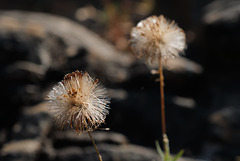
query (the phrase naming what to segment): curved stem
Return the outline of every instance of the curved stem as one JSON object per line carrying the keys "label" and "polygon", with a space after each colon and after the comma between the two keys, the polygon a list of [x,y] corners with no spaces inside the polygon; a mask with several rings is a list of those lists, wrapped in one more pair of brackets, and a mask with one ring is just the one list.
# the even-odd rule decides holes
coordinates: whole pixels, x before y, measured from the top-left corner
{"label": "curved stem", "polygon": [[97,153],[99,160],[100,161],[102,161],[102,158],[96,145],[94,140],[93,139],[91,134],[89,130],[87,130],[88,133],[90,138]]}
{"label": "curved stem", "polygon": [[99,159],[99,161],[102,161],[102,158],[97,147],[93,138],[87,125],[86,121],[84,119],[85,126],[87,130],[89,136],[91,140],[97,154]]}

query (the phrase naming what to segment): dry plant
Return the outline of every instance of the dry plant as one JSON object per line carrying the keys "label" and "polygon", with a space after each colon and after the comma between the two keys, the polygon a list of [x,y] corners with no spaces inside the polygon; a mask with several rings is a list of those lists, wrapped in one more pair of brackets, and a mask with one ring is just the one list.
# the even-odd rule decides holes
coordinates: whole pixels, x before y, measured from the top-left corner
{"label": "dry plant", "polygon": [[106,89],[102,87],[97,79],[95,80],[91,78],[87,72],[83,73],[83,72],[76,71],[65,75],[64,79],[56,85],[53,88],[48,94],[48,98],[51,103],[51,110],[55,116],[55,123],[59,128],[63,129],[66,124],[69,124],[71,128],[72,128],[79,134],[84,132],[88,132],[90,138],[98,155],[99,160],[102,161],[101,156],[95,143],[90,132],[94,130],[101,124],[105,122],[106,115],[109,113],[109,99],[106,94]]}
{"label": "dry plant", "polygon": [[178,26],[174,21],[170,21],[166,19],[163,15],[158,16],[160,17],[155,16],[151,16],[139,22],[136,27],[133,28],[131,32],[131,36],[130,40],[131,48],[133,52],[136,56],[145,60],[148,65],[154,66],[158,65],[158,72],[160,80],[161,112],[162,131],[163,137],[163,147],[165,154],[162,151],[160,147],[158,142],[156,142],[157,149],[163,161],[170,161],[176,160],[182,155],[183,151],[181,151],[173,158],[170,156],[169,143],[166,131],[165,114],[164,91],[164,79],[163,72],[162,61],[173,58],[179,56],[179,53],[183,53],[183,52],[186,47],[185,41],[186,37],[184,31],[180,28]]}

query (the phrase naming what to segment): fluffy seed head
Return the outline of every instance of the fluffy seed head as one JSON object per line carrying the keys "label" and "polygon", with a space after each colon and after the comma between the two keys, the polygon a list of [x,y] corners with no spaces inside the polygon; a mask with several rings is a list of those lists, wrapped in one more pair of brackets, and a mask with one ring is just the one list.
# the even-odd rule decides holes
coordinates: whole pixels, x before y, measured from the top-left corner
{"label": "fluffy seed head", "polygon": [[158,16],[160,17],[155,16],[151,16],[139,22],[136,27],[133,28],[131,32],[131,37],[130,41],[132,50],[138,57],[141,57],[146,60],[146,62],[150,65],[157,65],[161,59],[161,58],[166,59],[170,58],[174,58],[179,55],[179,53],[183,52],[186,46],[185,43],[185,34],[183,30],[177,26],[177,25],[174,21],[170,21],[166,19],[165,19],[163,15]]}
{"label": "fluffy seed head", "polygon": [[65,75],[64,79],[55,86],[53,88],[48,94],[48,98],[52,104],[51,108],[55,115],[55,123],[62,129],[67,123],[72,128],[79,134],[88,130],[93,130],[99,126],[100,124],[105,122],[106,115],[109,113],[109,99],[106,95],[106,89],[102,87],[99,83],[97,79],[95,80],[91,78],[87,72],[83,73],[84,72],[75,71],[75,72]]}

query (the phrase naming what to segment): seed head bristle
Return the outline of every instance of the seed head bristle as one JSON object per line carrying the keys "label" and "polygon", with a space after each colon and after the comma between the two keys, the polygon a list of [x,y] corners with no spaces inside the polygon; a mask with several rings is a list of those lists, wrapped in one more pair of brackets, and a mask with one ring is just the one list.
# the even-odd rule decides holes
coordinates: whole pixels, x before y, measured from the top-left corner
{"label": "seed head bristle", "polygon": [[160,17],[155,16],[151,16],[139,22],[136,27],[133,28],[130,35],[130,40],[131,48],[133,52],[137,57],[142,58],[150,65],[156,66],[162,58],[165,59],[173,58],[177,57],[181,53],[183,53],[186,46],[185,41],[186,37],[184,31],[180,28],[178,26],[175,22],[176,21],[170,21],[166,19],[163,15],[158,16]]}
{"label": "seed head bristle", "polygon": [[87,72],[83,72],[75,71],[64,76],[64,79],[55,86],[53,88],[48,94],[48,98],[52,104],[52,108],[51,108],[55,115],[55,121],[56,125],[58,125],[60,129],[63,129],[66,124],[69,124],[71,128],[72,128],[79,134],[87,130],[93,130],[97,128],[100,124],[105,122],[106,115],[108,114],[109,106],[109,99],[106,94],[106,89],[102,87],[99,83],[98,79],[92,79]]}

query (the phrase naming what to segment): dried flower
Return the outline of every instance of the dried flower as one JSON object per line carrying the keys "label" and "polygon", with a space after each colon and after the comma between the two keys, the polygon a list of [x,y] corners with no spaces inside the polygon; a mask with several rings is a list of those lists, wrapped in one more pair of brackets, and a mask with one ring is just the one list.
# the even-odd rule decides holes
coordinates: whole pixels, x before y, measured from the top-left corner
{"label": "dried flower", "polygon": [[173,21],[166,20],[163,15],[158,16],[160,17],[155,16],[151,16],[139,22],[136,27],[133,28],[131,32],[131,37],[130,41],[133,52],[139,57],[141,57],[146,60],[146,62],[150,65],[157,65],[161,58],[166,59],[170,58],[174,58],[179,55],[180,51],[182,53],[186,46],[185,43],[185,34],[183,30],[177,26],[177,24]]}
{"label": "dried flower", "polygon": [[84,132],[88,130],[93,130],[99,126],[100,124],[105,122],[106,115],[110,112],[108,111],[109,107],[108,105],[109,99],[106,95],[106,89],[102,87],[99,83],[97,79],[95,80],[92,79],[87,72],[83,73],[84,72],[75,71],[75,72],[65,75],[64,79],[55,86],[53,88],[48,94],[48,98],[52,104],[51,109],[54,111],[56,124],[61,128],[62,128],[68,123],[78,134]]}

